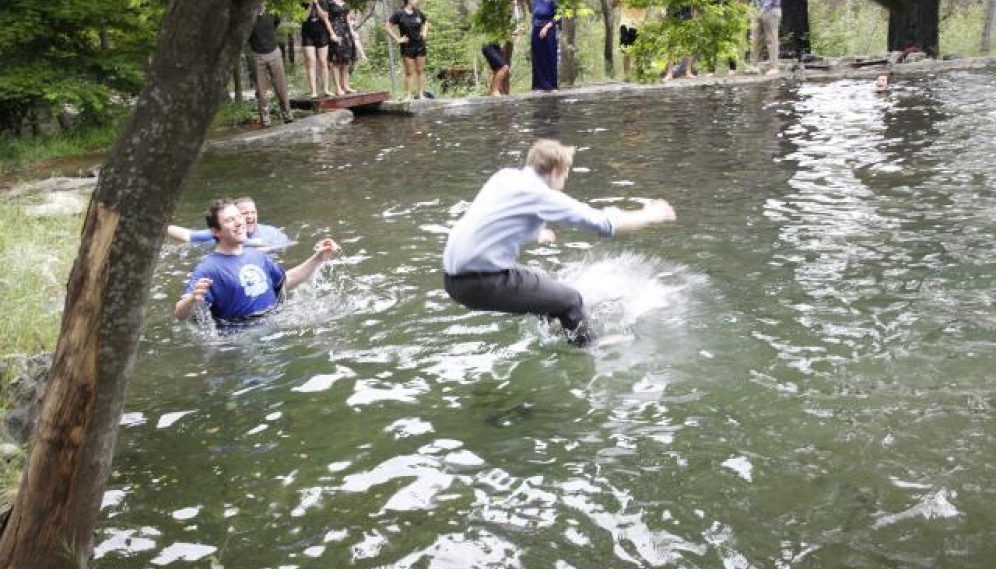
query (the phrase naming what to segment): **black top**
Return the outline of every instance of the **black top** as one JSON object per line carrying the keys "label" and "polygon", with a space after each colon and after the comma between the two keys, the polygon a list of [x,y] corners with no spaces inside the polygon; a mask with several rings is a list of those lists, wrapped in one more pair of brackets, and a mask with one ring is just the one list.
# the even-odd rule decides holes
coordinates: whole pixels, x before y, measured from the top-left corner
{"label": "black top", "polygon": [[399,28],[402,37],[408,37],[411,42],[422,41],[421,30],[423,24],[428,20],[420,10],[416,9],[410,14],[402,9],[397,11],[390,17],[389,22]]}
{"label": "black top", "polygon": [[280,17],[267,13],[265,13],[257,16],[254,26],[249,38],[249,43],[253,53],[266,54],[273,52],[277,47],[275,32],[280,22]]}

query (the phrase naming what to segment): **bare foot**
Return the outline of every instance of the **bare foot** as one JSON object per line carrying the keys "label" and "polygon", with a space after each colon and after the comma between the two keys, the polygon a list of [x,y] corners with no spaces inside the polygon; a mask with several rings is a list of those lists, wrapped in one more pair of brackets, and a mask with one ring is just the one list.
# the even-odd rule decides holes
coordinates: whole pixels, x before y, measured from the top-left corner
{"label": "bare foot", "polygon": [[327,97],[332,97],[336,96],[334,93],[327,91],[325,93],[326,98]]}
{"label": "bare foot", "polygon": [[346,93],[354,93],[358,92],[354,89],[350,87],[346,87],[345,90]]}

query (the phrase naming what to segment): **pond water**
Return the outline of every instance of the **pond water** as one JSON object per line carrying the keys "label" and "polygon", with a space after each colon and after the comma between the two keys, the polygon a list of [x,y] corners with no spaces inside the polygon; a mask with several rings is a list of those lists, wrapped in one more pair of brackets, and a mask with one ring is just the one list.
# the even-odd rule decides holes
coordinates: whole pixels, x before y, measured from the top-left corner
{"label": "pond water", "polygon": [[[985,567],[996,555],[994,388],[996,384],[996,177],[996,75],[963,72],[899,81],[887,95],[872,94],[870,81],[669,90],[580,99],[564,96],[436,112],[413,118],[366,116],[318,143],[205,156],[190,179],[176,220],[196,226],[209,198],[255,195],[262,221],[282,227],[302,243],[281,255],[282,263],[296,265],[321,235],[334,235],[346,251],[309,286],[294,292],[274,322],[221,339],[172,320],[172,305],[202,250],[167,244],[155,277],[152,303],[96,542],[99,567],[360,568],[614,568]],[[520,164],[530,143],[543,135],[579,146],[567,191],[595,205],[639,206],[642,200],[665,197],[677,209],[679,223],[607,240],[561,228],[557,245],[527,248],[521,260],[572,281],[583,291],[606,345],[587,351],[572,348],[536,318],[469,312],[451,302],[441,288],[441,257],[446,232],[488,176],[500,167]]]}

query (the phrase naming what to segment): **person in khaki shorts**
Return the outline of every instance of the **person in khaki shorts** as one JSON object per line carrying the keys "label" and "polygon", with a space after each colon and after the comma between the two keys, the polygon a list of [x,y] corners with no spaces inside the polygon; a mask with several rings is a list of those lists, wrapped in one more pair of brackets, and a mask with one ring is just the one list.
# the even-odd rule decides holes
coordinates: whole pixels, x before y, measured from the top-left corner
{"label": "person in khaki shorts", "polygon": [[751,61],[754,66],[758,66],[763,45],[767,46],[768,58],[768,69],[766,73],[770,75],[778,73],[779,44],[779,27],[782,14],[781,9],[781,0],[755,0],[758,12],[752,34],[752,42]]}
{"label": "person in khaki shorts", "polygon": [[275,31],[280,22],[280,17],[267,13],[264,1],[256,18],[249,40],[250,47],[253,53],[254,84],[259,115],[262,128],[269,128],[271,124],[265,81],[267,72],[281,105],[282,117],[285,123],[293,122],[288,94],[282,54],[277,45]]}

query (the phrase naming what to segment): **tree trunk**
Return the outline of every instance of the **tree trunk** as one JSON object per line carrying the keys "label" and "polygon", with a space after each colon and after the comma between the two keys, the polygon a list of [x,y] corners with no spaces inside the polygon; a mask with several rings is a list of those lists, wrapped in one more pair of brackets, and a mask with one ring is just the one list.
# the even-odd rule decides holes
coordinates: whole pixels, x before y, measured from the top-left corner
{"label": "tree trunk", "polygon": [[780,25],[781,51],[794,59],[800,59],[803,54],[807,54],[811,52],[810,39],[810,29],[808,11],[808,0],[798,0],[787,2],[782,2],[782,17]]}
{"label": "tree trunk", "polygon": [[[505,42],[503,53],[511,69],[514,50],[514,41],[510,39]],[[510,94],[511,71],[502,79],[502,86],[504,94]]]}
{"label": "tree trunk", "polygon": [[992,36],[994,25],[996,22],[996,0],[989,0],[987,4],[987,9],[981,37],[981,54],[988,55],[992,49]]}
{"label": "tree trunk", "polygon": [[242,55],[241,51],[236,56],[234,63],[232,66],[233,94],[233,100],[240,103],[243,102],[243,93],[242,70],[243,68]]}
{"label": "tree trunk", "polygon": [[603,57],[606,77],[614,77],[615,73],[614,66],[614,38],[613,11],[611,5],[610,0],[600,0],[600,2],[603,18],[603,23],[605,31],[603,50]]}
{"label": "tree trunk", "polygon": [[902,51],[912,47],[917,47],[931,57],[937,57],[939,53],[938,39],[939,35],[939,14],[940,0],[911,0],[902,8],[889,9],[888,47],[889,51]]}
{"label": "tree trunk", "polygon": [[560,81],[568,86],[574,86],[577,74],[575,61],[576,39],[576,22],[574,17],[565,17],[563,20],[563,34],[561,54]]}
{"label": "tree trunk", "polygon": [[155,58],[131,119],[109,153],[86,215],[78,256],[71,271],[60,334],[39,419],[15,504],[0,536],[0,568],[33,569],[76,569],[79,560],[89,557],[102,498],[106,488],[127,384],[132,376],[153,270],[169,222],[179,201],[181,183],[196,160],[208,126],[222,100],[231,65],[248,37],[253,15],[262,0],[201,0],[194,2],[171,2],[161,31]]}

